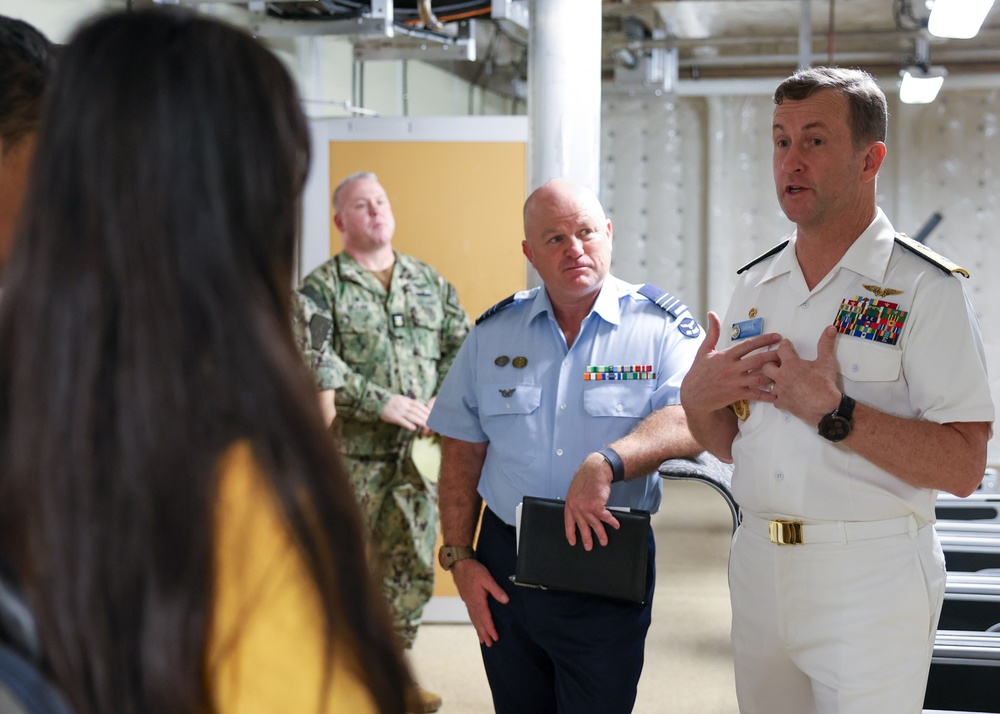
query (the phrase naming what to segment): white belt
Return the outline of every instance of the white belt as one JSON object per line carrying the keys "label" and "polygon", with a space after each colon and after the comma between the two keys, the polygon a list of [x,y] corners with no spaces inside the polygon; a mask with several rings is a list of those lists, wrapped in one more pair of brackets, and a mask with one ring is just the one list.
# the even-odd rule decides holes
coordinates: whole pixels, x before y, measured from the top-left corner
{"label": "white belt", "polygon": [[912,515],[890,519],[870,521],[841,521],[815,524],[789,519],[766,519],[741,510],[741,527],[746,529],[779,545],[842,543],[865,540],[917,532],[926,523]]}

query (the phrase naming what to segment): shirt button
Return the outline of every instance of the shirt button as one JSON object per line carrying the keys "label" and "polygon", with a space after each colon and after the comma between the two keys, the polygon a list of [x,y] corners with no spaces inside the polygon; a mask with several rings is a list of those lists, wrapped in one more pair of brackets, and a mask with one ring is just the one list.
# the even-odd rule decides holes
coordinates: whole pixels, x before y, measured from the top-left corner
{"label": "shirt button", "polygon": [[804,308],[808,308],[810,304],[811,303],[807,300],[802,303],[801,302],[801,307]]}
{"label": "shirt button", "polygon": [[853,363],[851,366],[851,371],[856,373],[860,371],[861,367],[859,363]]}
{"label": "shirt button", "polygon": [[506,409],[510,409],[511,407],[511,403],[509,402],[505,402],[505,407]]}
{"label": "shirt button", "polygon": [[567,408],[567,404],[564,403],[559,405],[561,410],[565,410]]}
{"label": "shirt button", "polygon": [[623,405],[621,404],[617,404],[616,406],[616,410],[619,412],[623,411]]}
{"label": "shirt button", "polygon": [[784,421],[787,422],[785,423],[790,422],[791,417],[789,414],[785,414],[784,417]]}
{"label": "shirt button", "polygon": [[564,452],[563,451],[562,449],[557,449],[556,452],[557,456],[562,456]]}
{"label": "shirt button", "polygon": [[784,476],[782,472],[778,472],[777,474],[776,472],[776,479],[780,481],[783,480]]}

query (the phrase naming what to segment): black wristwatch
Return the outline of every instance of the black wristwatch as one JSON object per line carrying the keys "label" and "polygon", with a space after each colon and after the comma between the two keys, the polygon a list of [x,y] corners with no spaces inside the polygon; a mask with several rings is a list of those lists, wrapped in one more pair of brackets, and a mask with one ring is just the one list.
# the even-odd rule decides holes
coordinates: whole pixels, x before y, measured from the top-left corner
{"label": "black wristwatch", "polygon": [[832,442],[839,442],[845,439],[851,432],[853,424],[853,413],[856,403],[854,399],[842,393],[840,404],[834,411],[822,417],[818,426],[818,433],[824,438]]}

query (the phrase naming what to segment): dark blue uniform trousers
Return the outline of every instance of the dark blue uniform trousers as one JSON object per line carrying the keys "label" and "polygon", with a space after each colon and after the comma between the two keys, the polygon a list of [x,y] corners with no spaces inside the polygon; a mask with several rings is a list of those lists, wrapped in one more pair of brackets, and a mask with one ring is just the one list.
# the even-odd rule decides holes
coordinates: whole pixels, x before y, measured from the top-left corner
{"label": "dark blue uniform trousers", "polygon": [[490,610],[500,638],[490,647],[480,646],[497,714],[626,714],[632,711],[643,663],[645,637],[650,624],[655,575],[655,543],[650,529],[646,603],[641,605],[607,598],[517,586],[511,580],[516,568],[516,531],[487,508],[484,513],[476,555],[511,599],[506,606],[490,598]]}

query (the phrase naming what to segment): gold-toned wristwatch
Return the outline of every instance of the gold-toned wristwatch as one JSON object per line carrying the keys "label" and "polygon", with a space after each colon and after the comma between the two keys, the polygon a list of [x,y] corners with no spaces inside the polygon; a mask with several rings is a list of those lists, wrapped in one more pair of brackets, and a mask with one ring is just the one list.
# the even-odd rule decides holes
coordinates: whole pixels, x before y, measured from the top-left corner
{"label": "gold-toned wristwatch", "polygon": [[439,551],[438,557],[441,567],[446,571],[450,571],[456,562],[474,557],[475,553],[474,549],[470,546],[453,546],[443,545]]}

